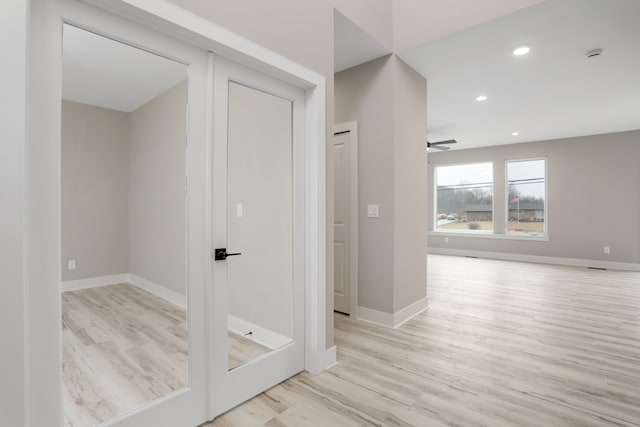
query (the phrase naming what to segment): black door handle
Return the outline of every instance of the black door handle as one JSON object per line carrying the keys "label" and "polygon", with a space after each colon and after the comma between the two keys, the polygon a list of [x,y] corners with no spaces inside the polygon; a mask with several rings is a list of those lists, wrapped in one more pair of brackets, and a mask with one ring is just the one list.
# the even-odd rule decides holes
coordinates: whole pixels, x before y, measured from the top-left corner
{"label": "black door handle", "polygon": [[230,256],[234,256],[241,255],[241,253],[227,253],[227,249],[225,248],[216,248],[214,252],[214,257],[215,261],[218,261],[225,260]]}

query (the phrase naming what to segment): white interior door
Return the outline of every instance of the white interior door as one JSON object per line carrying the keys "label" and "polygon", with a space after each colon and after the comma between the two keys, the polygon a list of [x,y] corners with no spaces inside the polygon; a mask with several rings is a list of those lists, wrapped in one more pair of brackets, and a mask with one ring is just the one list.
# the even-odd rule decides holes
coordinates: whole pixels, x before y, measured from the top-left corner
{"label": "white interior door", "polygon": [[[186,343],[188,350],[175,356],[185,359],[184,383],[174,389],[147,399],[140,399],[140,403],[96,421],[76,411],[73,420],[65,416],[64,425],[92,426],[96,424],[121,427],[149,425],[170,427],[198,425],[207,420],[207,339],[204,302],[205,296],[206,256],[205,171],[207,99],[207,53],[81,2],[69,0],[35,4],[41,26],[35,41],[49,56],[49,76],[53,90],[48,93],[42,109],[49,108],[44,128],[48,134],[42,137],[43,144],[34,147],[35,155],[52,162],[43,171],[54,188],[34,187],[48,192],[47,198],[59,207],[62,190],[60,153],[64,148],[60,130],[61,94],[65,95],[67,84],[88,83],[77,92],[87,96],[100,85],[99,75],[111,77],[122,74],[122,87],[127,87],[127,71],[133,64],[125,58],[144,56],[149,61],[169,61],[185,72],[177,78],[181,89],[176,113],[178,125],[172,147],[179,155],[177,170],[181,171],[171,183],[178,188],[177,202],[182,230],[178,230],[178,246],[184,248],[174,257],[182,272],[178,279],[185,305]],[[125,318],[110,317],[113,328],[101,327],[87,308],[85,328],[102,335],[86,354],[70,358],[66,355],[77,350],[69,350],[67,334],[63,333],[64,365],[53,355],[50,359],[58,361],[57,372],[64,371],[65,385],[57,383],[58,390],[62,390],[66,416],[71,386],[80,394],[75,401],[89,400],[117,383],[132,383],[134,391],[139,385],[136,380],[146,375],[150,378],[159,373],[145,370],[145,363],[130,363],[134,358],[127,344],[107,341],[109,334],[117,329],[133,332],[138,326],[135,312]],[[133,398],[135,393],[119,393],[116,386],[103,401],[86,408],[87,413],[105,411]],[[102,109],[96,101],[115,94],[95,92],[94,101],[69,99],[81,108]],[[47,256],[60,260],[60,221],[55,213],[55,248]],[[120,62],[107,61],[111,72],[96,65],[115,51],[122,53],[124,60]],[[96,151],[95,137],[88,131],[85,141],[77,143],[84,152]],[[100,365],[124,368],[111,376],[99,374],[91,368]],[[43,282],[57,291],[57,301],[60,306],[60,267],[49,278],[55,278],[55,286]],[[35,425],[59,425],[52,416],[44,420],[32,419]],[[51,335],[60,338],[62,323],[59,314]],[[84,388],[74,381],[79,377],[90,379],[91,387]],[[75,70],[63,86],[63,70]],[[114,133],[110,143],[123,144],[124,139]],[[75,44],[77,55],[64,56],[63,47],[70,52]],[[101,192],[97,186],[86,189],[86,195]],[[49,401],[61,405],[55,396],[47,396]],[[126,174],[123,168],[117,168],[112,174]],[[152,147],[147,155],[156,157],[157,151]],[[97,54],[96,60],[87,62],[86,58]],[[70,61],[77,61],[77,66],[68,67]],[[168,188],[160,188],[157,193],[168,192]],[[48,351],[47,356],[63,352]],[[42,413],[51,413],[48,408],[43,408]],[[97,310],[103,309],[102,304],[98,303]],[[108,126],[103,121],[99,126]]]}
{"label": "white interior door", "polygon": [[304,243],[304,153],[305,117],[304,94],[300,89],[221,58],[215,58],[214,74],[213,227],[214,258],[213,263],[213,401],[212,415],[217,415],[303,370],[305,366],[304,275],[305,250]]}
{"label": "white interior door", "polygon": [[358,225],[357,220],[357,122],[350,122],[344,124],[336,125],[333,142],[334,158],[334,310],[341,313],[355,315],[357,304],[357,229]]}

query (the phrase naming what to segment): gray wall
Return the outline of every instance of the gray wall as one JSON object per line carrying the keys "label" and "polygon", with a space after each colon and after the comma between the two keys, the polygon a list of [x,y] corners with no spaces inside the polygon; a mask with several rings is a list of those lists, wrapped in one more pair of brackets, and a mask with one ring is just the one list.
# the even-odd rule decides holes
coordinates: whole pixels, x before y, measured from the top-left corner
{"label": "gray wall", "polygon": [[130,154],[129,221],[130,272],[181,294],[186,295],[185,202],[186,158],[186,121],[187,83],[185,80],[131,113]]}
{"label": "gray wall", "polygon": [[[449,238],[449,244],[444,243],[444,237],[431,234],[428,239],[430,248],[440,248],[495,252],[554,257],[633,263],[640,263],[640,155],[640,131],[627,132],[464,150],[429,154],[429,177],[433,180],[433,168],[439,165],[493,161],[494,165],[494,226],[497,233],[504,233],[505,173],[504,162],[508,159],[547,157],[547,228],[550,238],[548,242],[477,238],[457,236]],[[429,230],[433,229],[434,186],[429,184]],[[603,246],[611,246],[611,253],[607,255],[603,253]]]}
{"label": "gray wall", "polygon": [[[61,154],[62,170],[62,267],[62,281],[125,273],[129,272],[129,222],[128,199],[129,177],[129,114],[117,111],[63,100],[62,109],[62,150]],[[76,270],[67,270],[67,263],[71,258],[76,260]]]}
{"label": "gray wall", "polygon": [[[390,55],[335,74],[335,123],[358,120],[359,142],[359,261],[358,306],[393,314],[426,296],[426,235],[414,231],[426,227],[426,155],[425,151],[426,81],[396,56]],[[366,204],[380,204],[380,218],[367,218]]]}
{"label": "gray wall", "polygon": [[[132,273],[185,296],[185,184],[186,166],[185,162],[187,85],[186,80],[131,113],[126,113],[63,100],[62,124],[62,281],[126,273]],[[77,270],[67,270],[68,259],[76,259]]]}
{"label": "gray wall", "polygon": [[394,63],[396,76],[394,82],[395,111],[394,116],[395,209],[396,213],[394,231],[395,246],[394,275],[394,313],[426,296],[426,283],[427,267],[425,259],[427,241],[423,233],[416,233],[416,230],[424,230],[426,226],[427,193],[426,188],[430,181],[427,176],[425,141],[427,132],[426,113],[426,80],[399,58]]}
{"label": "gray wall", "polygon": [[2,343],[2,364],[0,371],[3,385],[0,389],[0,426],[21,426],[25,424],[29,391],[27,376],[29,360],[27,344],[29,340],[27,320],[27,261],[26,244],[27,232],[25,216],[26,212],[26,172],[25,161],[26,119],[27,39],[27,20],[30,3],[22,0],[3,0],[0,14],[0,26],[3,35],[0,39],[0,50],[3,54],[5,63],[12,65],[4,67],[0,81],[0,132],[2,139],[0,146],[0,228],[0,339]]}

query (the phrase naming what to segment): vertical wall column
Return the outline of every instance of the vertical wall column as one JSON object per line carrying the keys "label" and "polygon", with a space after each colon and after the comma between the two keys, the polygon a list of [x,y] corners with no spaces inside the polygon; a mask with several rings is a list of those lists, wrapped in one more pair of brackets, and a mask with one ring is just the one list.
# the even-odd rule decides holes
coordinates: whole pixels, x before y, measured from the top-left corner
{"label": "vertical wall column", "polygon": [[[426,208],[427,165],[426,152],[426,80],[393,54],[335,74],[335,122],[359,121],[359,249],[358,318],[394,327],[426,307]],[[379,205],[379,218],[367,218],[367,206],[371,204]]]}
{"label": "vertical wall column", "polygon": [[3,383],[0,387],[0,426],[21,426],[25,424],[25,383],[28,358],[25,343],[25,246],[25,153],[26,127],[27,29],[29,2],[22,0],[4,0],[0,6],[0,47],[7,64],[12,66],[3,68],[3,78],[0,82],[0,131],[3,137],[0,147],[0,228],[0,270],[2,277],[0,288],[0,339],[2,343],[0,377]]}
{"label": "vertical wall column", "polygon": [[394,244],[394,326],[408,319],[426,308],[427,304],[426,264],[427,242],[427,164],[426,141],[427,134],[426,111],[426,80],[403,61],[393,56],[394,74],[394,193],[395,199]]}

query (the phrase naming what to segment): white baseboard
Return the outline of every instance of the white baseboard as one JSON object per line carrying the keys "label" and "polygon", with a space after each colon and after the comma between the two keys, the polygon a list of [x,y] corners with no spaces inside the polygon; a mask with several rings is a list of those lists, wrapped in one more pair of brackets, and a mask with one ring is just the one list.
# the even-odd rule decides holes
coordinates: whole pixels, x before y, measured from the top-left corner
{"label": "white baseboard", "polygon": [[267,347],[273,350],[281,347],[292,341],[292,339],[240,318],[229,314],[227,317],[228,321],[228,325],[227,326],[230,331],[247,338],[259,344]]}
{"label": "white baseboard", "polygon": [[61,282],[61,288],[62,292],[86,289],[103,286],[130,282],[130,276],[127,272],[123,274],[120,274],[73,280],[65,281]]}
{"label": "white baseboard", "polygon": [[186,309],[187,307],[187,298],[186,296],[153,282],[134,274],[130,274],[130,283],[131,283],[146,291],[155,295],[181,308]]}
{"label": "white baseboard", "polygon": [[424,311],[428,308],[428,299],[425,295],[425,297],[409,305],[403,309],[397,312],[393,316],[394,328],[398,328],[405,323]]}
{"label": "white baseboard", "polygon": [[327,370],[337,364],[337,350],[336,346],[333,346],[326,350],[324,357],[323,366],[324,366],[324,370]]}
{"label": "white baseboard", "polygon": [[121,274],[82,279],[61,282],[61,288],[62,292],[86,289],[123,283],[130,283],[167,301],[186,310],[187,300],[186,296],[164,287],[134,274],[125,273]]}
{"label": "white baseboard", "polygon": [[305,355],[305,370],[312,375],[318,375],[322,373],[331,368],[337,364],[337,353],[336,346],[332,346],[324,351],[318,351],[317,353],[318,357],[309,357],[309,354]]}
{"label": "white baseboard", "polygon": [[599,260],[554,257],[509,253],[455,249],[432,247],[428,247],[428,253],[435,254],[458,256],[466,256],[501,260],[527,262],[544,264],[589,267],[628,271],[640,271],[640,264],[636,263],[627,263]]}
{"label": "white baseboard", "polygon": [[388,327],[393,327],[393,314],[372,309],[365,307],[358,306],[356,316],[357,320],[375,324],[378,325]]}
{"label": "white baseboard", "polygon": [[371,309],[364,307],[357,307],[357,319],[367,322],[391,328],[397,328],[428,308],[428,298],[424,297],[393,314]]}

